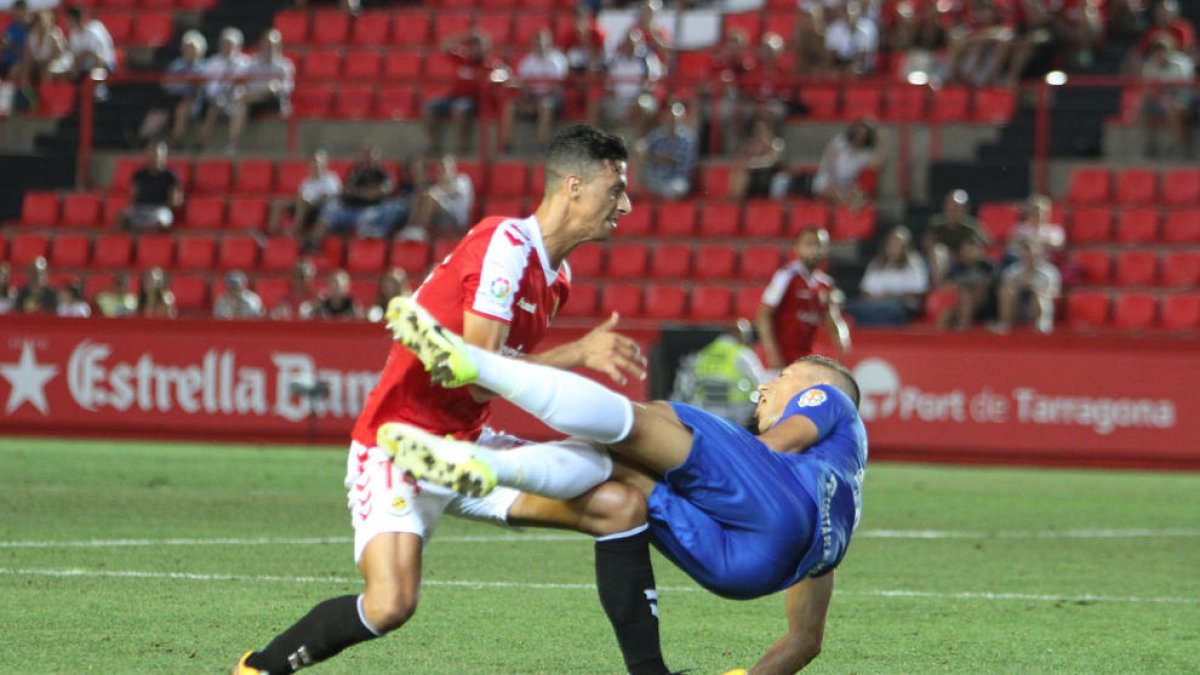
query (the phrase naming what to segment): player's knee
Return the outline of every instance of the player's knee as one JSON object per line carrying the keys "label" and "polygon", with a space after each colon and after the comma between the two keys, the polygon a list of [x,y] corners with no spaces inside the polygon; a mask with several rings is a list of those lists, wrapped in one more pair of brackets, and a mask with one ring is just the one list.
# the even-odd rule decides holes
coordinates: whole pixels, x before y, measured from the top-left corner
{"label": "player's knee", "polygon": [[604,518],[599,526],[603,531],[597,533],[601,535],[624,532],[647,523],[648,514],[645,499],[637,489],[622,483],[610,482],[600,487],[601,493],[597,495],[603,499]]}
{"label": "player's knee", "polygon": [[404,589],[392,589],[386,592],[372,592],[368,590],[364,597],[363,610],[367,619],[373,627],[382,632],[388,632],[398,629],[408,621],[415,613],[417,606],[417,592]]}

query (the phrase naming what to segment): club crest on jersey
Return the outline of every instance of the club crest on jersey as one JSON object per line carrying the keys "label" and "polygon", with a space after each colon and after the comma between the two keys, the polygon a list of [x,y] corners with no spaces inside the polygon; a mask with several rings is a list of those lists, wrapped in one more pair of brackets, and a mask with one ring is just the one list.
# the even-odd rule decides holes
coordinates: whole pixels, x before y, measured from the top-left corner
{"label": "club crest on jersey", "polygon": [[797,407],[813,407],[823,404],[827,399],[827,395],[823,390],[817,389],[810,389],[802,394],[797,401]]}
{"label": "club crest on jersey", "polygon": [[491,282],[489,288],[489,292],[492,297],[497,300],[503,300],[508,297],[512,290],[512,285],[508,280],[502,277],[498,277]]}

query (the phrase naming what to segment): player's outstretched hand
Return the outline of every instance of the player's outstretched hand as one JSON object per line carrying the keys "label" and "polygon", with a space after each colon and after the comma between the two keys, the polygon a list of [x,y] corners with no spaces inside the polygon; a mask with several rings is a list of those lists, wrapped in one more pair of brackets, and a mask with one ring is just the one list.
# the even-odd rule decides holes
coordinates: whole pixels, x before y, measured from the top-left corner
{"label": "player's outstretched hand", "polygon": [[642,355],[639,345],[633,340],[613,331],[619,320],[619,316],[615,311],[609,319],[592,330],[578,341],[582,365],[607,374],[615,382],[622,385],[626,383],[630,375],[642,381],[646,376],[647,359]]}

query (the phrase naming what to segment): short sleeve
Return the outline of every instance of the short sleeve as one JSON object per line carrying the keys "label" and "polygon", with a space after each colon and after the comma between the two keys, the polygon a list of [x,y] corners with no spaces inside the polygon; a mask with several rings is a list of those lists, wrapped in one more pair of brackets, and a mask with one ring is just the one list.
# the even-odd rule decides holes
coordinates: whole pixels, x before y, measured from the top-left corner
{"label": "short sleeve", "polygon": [[779,422],[796,415],[805,417],[814,423],[818,430],[818,440],[824,439],[835,427],[841,421],[854,412],[853,404],[845,394],[832,385],[820,384],[802,391],[789,401]]}
{"label": "short sleeve", "polygon": [[478,279],[469,310],[477,314],[509,323],[513,320],[513,305],[529,259],[529,245],[523,234],[508,224],[497,227],[488,243],[480,264]]}
{"label": "short sleeve", "polygon": [[773,308],[777,307],[783,299],[784,295],[793,275],[790,269],[784,268],[777,271],[764,291],[762,297],[762,303]]}

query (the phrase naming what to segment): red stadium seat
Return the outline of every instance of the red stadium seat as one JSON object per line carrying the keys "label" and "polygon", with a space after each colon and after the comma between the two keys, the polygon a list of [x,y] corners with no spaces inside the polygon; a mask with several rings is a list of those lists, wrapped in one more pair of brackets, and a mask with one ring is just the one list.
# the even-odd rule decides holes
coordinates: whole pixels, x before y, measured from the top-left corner
{"label": "red stadium seat", "polygon": [[411,85],[406,86],[382,87],[377,92],[373,117],[378,119],[391,120],[413,119],[418,116],[418,107]]}
{"label": "red stadium seat", "polygon": [[783,203],[772,200],[755,200],[747,203],[744,208],[744,235],[748,238],[776,238],[786,235],[786,216]]}
{"label": "red stadium seat", "polygon": [[1091,249],[1082,249],[1071,252],[1070,258],[1075,266],[1080,269],[1085,283],[1092,284],[1108,284],[1112,276],[1113,263],[1111,254],[1107,250]]}
{"label": "red stadium seat", "polygon": [[687,311],[688,290],[683,284],[675,283],[649,284],[645,289],[645,300],[644,315],[649,318],[664,320],[682,319]]}
{"label": "red stadium seat", "polygon": [[1118,171],[1115,179],[1116,193],[1116,202],[1121,205],[1142,205],[1154,203],[1158,197],[1158,174],[1156,170],[1145,168],[1126,168]]}
{"label": "red stadium seat", "polygon": [[1111,209],[1105,207],[1077,208],[1072,215],[1069,233],[1069,239],[1074,243],[1084,243],[1107,242],[1112,237],[1113,222]]}
{"label": "red stadium seat", "polygon": [[1066,318],[1070,325],[1077,328],[1096,328],[1105,326],[1108,320],[1109,306],[1109,298],[1107,294],[1100,292],[1085,292],[1077,291],[1067,296],[1067,314]]}
{"label": "red stadium seat", "polygon": [[378,79],[382,70],[382,58],[378,50],[361,49],[346,53],[343,64],[343,76],[349,81],[374,81]]}
{"label": "red stadium seat", "polygon": [[248,159],[240,162],[238,166],[236,185],[237,192],[245,194],[249,193],[253,194],[270,193],[274,191],[274,164],[270,160],[262,159]]}
{"label": "red stadium seat", "polygon": [[223,270],[238,270],[245,271],[255,269],[258,260],[259,248],[257,240],[248,236],[230,236],[222,239],[219,244],[217,260],[217,268]]}
{"label": "red stadium seat", "polygon": [[109,196],[104,199],[101,221],[101,225],[105,227],[111,227],[116,226],[119,222],[122,214],[129,205],[129,198],[125,196]]}
{"label": "red stadium seat", "polygon": [[632,243],[618,243],[609,245],[607,253],[607,265],[606,274],[608,278],[619,279],[640,277],[645,274],[647,265],[648,253],[646,246],[642,244]]}
{"label": "red stadium seat", "polygon": [[381,239],[354,239],[349,242],[346,267],[351,274],[360,274],[364,273],[377,274],[383,273],[388,252],[387,243]]}
{"label": "red stadium seat", "polygon": [[175,298],[177,309],[181,312],[197,314],[210,310],[209,295],[209,285],[208,280],[205,276],[185,275],[180,275],[172,278],[169,282],[170,288]]}
{"label": "red stadium seat", "polygon": [[1200,288],[1200,251],[1170,251],[1164,255],[1162,263],[1162,283],[1167,286],[1186,288]]}
{"label": "red stadium seat", "polygon": [[1157,208],[1149,207],[1144,208],[1135,207],[1122,210],[1118,217],[1116,239],[1123,243],[1147,243],[1154,242],[1158,236],[1159,214]]}
{"label": "red stadium seat", "polygon": [[114,45],[130,44],[131,38],[134,14],[126,10],[106,11],[97,13],[95,17],[103,24],[110,34]]}
{"label": "red stadium seat", "polygon": [[697,210],[695,204],[690,202],[666,202],[658,205],[656,216],[656,234],[663,236],[691,236],[695,233]]}
{"label": "red stadium seat", "polygon": [[131,44],[139,46],[162,47],[170,42],[174,32],[174,27],[171,12],[139,12],[134,19],[132,29]]}
{"label": "red stadium seat", "polygon": [[1190,168],[1169,169],[1163,174],[1162,185],[1162,198],[1167,205],[1176,206],[1191,206],[1200,205],[1200,169]]}
{"label": "red stadium seat", "polygon": [[264,230],[267,224],[269,207],[267,198],[257,197],[236,197],[230,200],[228,222],[232,228],[244,230]]}
{"label": "red stadium seat", "polygon": [[90,228],[99,225],[101,217],[102,201],[98,196],[86,193],[70,193],[64,198],[62,208],[62,215],[60,219],[60,224],[66,227]]}
{"label": "red stadium seat", "polygon": [[413,46],[425,45],[431,39],[431,12],[417,10],[395,13],[392,23],[392,37],[391,44]]}
{"label": "red stadium seat", "polygon": [[340,77],[342,66],[342,59],[340,54],[333,50],[313,50],[306,53],[301,60],[298,76],[306,80],[334,80]]}
{"label": "red stadium seat", "polygon": [[973,108],[973,117],[975,121],[995,124],[1011,121],[1015,115],[1017,102],[1016,93],[1013,89],[981,88],[976,90]]}
{"label": "red stadium seat", "polygon": [[1162,237],[1164,242],[1173,244],[1188,243],[1200,243],[1200,208],[1174,211],[1167,211],[1165,216]]}
{"label": "red stadium seat", "polygon": [[8,240],[0,236],[0,261],[4,261],[7,260],[8,246]]}
{"label": "red stadium seat", "polygon": [[1123,251],[1117,255],[1115,280],[1118,285],[1125,286],[1146,286],[1154,284],[1157,279],[1158,262],[1157,257],[1153,252],[1145,251]]}
{"label": "red stadium seat", "polygon": [[863,118],[878,119],[881,115],[883,99],[883,90],[881,84],[865,84],[863,85],[849,85],[844,89],[843,94],[842,117],[849,119],[856,119]]}
{"label": "red stadium seat", "polygon": [[[538,32],[544,29],[554,30],[550,14],[525,12],[514,17],[512,42],[520,49],[532,44],[533,38]],[[499,8],[499,5],[505,3],[514,4],[519,0],[484,0],[484,6]]]}
{"label": "red stadium seat", "polygon": [[469,177],[476,192],[481,192],[486,180],[486,176],[484,168],[481,162],[459,159],[457,166],[458,172],[464,174]]}
{"label": "red stadium seat", "polygon": [[1088,205],[1092,206],[1108,203],[1111,198],[1111,179],[1109,169],[1102,167],[1081,167],[1073,170],[1070,175],[1066,199],[1070,204]]}
{"label": "red stadium seat", "polygon": [[440,44],[448,38],[466,31],[471,27],[473,18],[472,13],[468,11],[441,11],[433,14],[433,40],[435,44]]}
{"label": "red stadium seat", "polygon": [[734,297],[734,302],[733,313],[735,317],[753,319],[755,316],[760,305],[763,291],[762,287],[752,286],[746,286],[736,290]]}
{"label": "red stadium seat", "polygon": [[279,193],[290,195],[296,194],[301,183],[309,175],[309,162],[305,160],[285,160],[279,164],[277,188]]}
{"label": "red stadium seat", "polygon": [[732,295],[730,289],[722,285],[700,285],[692,289],[688,318],[696,320],[714,322],[726,322],[730,320]]}
{"label": "red stadium seat", "polygon": [[300,85],[293,92],[291,100],[293,112],[297,118],[322,118],[328,116],[333,96],[332,90],[326,85],[318,85],[308,86]]}
{"label": "red stadium seat", "polygon": [[1175,331],[1193,331],[1200,330],[1200,295],[1190,294],[1168,295],[1163,299],[1160,317],[1160,326],[1165,329]]}
{"label": "red stadium seat", "polygon": [[36,117],[56,119],[69,116],[73,112],[77,97],[76,86],[66,82],[44,82],[39,86],[37,91],[38,99],[37,105],[32,112]]}
{"label": "red stadium seat", "polygon": [[711,75],[713,56],[709,50],[690,50],[677,52],[676,73],[687,84],[694,84],[706,81]]}
{"label": "red stadium seat", "polygon": [[600,302],[600,311],[603,316],[608,316],[614,312],[625,318],[635,318],[642,315],[642,294],[643,290],[641,285],[632,283],[613,283],[606,286],[601,293]]}
{"label": "red stadium seat", "polygon": [[566,303],[559,308],[558,316],[565,317],[590,317],[595,315],[598,302],[599,290],[595,284],[586,282],[573,282]]}
{"label": "red stadium seat", "polygon": [[807,228],[828,228],[830,220],[829,206],[824,203],[812,201],[797,201],[789,203],[790,211],[790,221],[788,230],[784,234],[792,237]]}
{"label": "red stadium seat", "polygon": [[232,184],[233,170],[232,161],[225,159],[204,159],[196,162],[193,175],[192,190],[198,194],[217,194],[224,195],[228,193]]}
{"label": "red stadium seat", "polygon": [[721,245],[702,245],[695,252],[694,276],[699,279],[730,279],[736,276],[738,254],[731,246]]}
{"label": "red stadium seat", "polygon": [[835,211],[832,230],[830,234],[832,239],[838,241],[863,241],[872,237],[875,229],[876,215],[874,207],[869,205],[855,209],[843,206],[839,206]]}
{"label": "red stadium seat", "polygon": [[261,269],[268,271],[284,271],[291,270],[299,257],[300,247],[299,241],[293,237],[280,236],[268,238],[262,247]]}
{"label": "red stadium seat", "polygon": [[487,173],[486,194],[493,195],[517,197],[525,196],[529,191],[528,169],[527,165],[521,162],[497,161],[491,165]]}
{"label": "red stadium seat", "polygon": [[653,207],[649,204],[635,205],[631,212],[619,218],[617,232],[622,236],[642,236],[650,234],[653,228]]}
{"label": "red stadium seat", "polygon": [[204,271],[212,268],[216,254],[216,242],[211,236],[203,235],[181,237],[178,241],[176,249],[176,268],[181,270],[194,271]]}
{"label": "red stadium seat", "polygon": [[121,234],[99,235],[94,242],[92,260],[92,267],[102,269],[124,269],[129,267],[132,254],[133,240],[129,235]]}
{"label": "red stadium seat", "polygon": [[48,226],[58,224],[60,213],[60,200],[57,192],[32,190],[24,194],[22,205],[21,222],[30,225]]}
{"label": "red stadium seat", "polygon": [[88,262],[90,251],[90,243],[88,235],[82,234],[59,234],[53,239],[49,264],[50,268],[57,270],[84,267]]}
{"label": "red stadium seat", "polygon": [[345,11],[318,11],[313,14],[309,40],[312,44],[333,46],[345,44],[349,39],[350,17]]}
{"label": "red stadium seat", "polygon": [[174,240],[168,235],[141,235],[135,241],[133,267],[144,270],[156,267],[166,269],[172,267],[174,260]]}
{"label": "red stadium seat", "polygon": [[220,228],[224,225],[225,217],[225,200],[220,197],[194,197],[186,200],[185,209],[184,227],[189,228],[212,229]]}
{"label": "red stadium seat", "polygon": [[485,205],[484,212],[493,216],[516,217],[524,217],[527,213],[524,204],[524,200],[519,198],[492,198],[487,200]]}
{"label": "red stadium seat", "polygon": [[333,117],[345,120],[360,120],[369,118],[373,109],[375,88],[371,85],[348,85],[341,87],[334,98]]}
{"label": "red stadium seat", "polygon": [[798,97],[799,101],[807,108],[806,116],[811,119],[822,120],[838,119],[840,91],[836,85],[815,84],[799,88]]}
{"label": "red stadium seat", "polygon": [[272,310],[288,295],[290,288],[290,280],[286,277],[257,277],[253,283],[253,289],[259,295],[264,307],[268,312]]}
{"label": "red stadium seat", "polygon": [[988,235],[996,242],[1003,242],[1008,240],[1012,229],[1022,220],[1022,208],[1014,204],[992,202],[981,204],[979,209],[978,217]]}
{"label": "red stadium seat", "polygon": [[423,69],[424,57],[422,53],[411,51],[389,51],[383,59],[382,73],[383,77],[388,80],[413,81],[421,77]]}
{"label": "red stadium seat", "polygon": [[913,122],[925,119],[927,103],[930,93],[929,87],[900,84],[892,87],[888,92],[887,103],[884,113],[884,118],[890,121],[903,122]]}
{"label": "red stadium seat", "polygon": [[653,247],[650,258],[649,275],[654,278],[665,279],[685,279],[691,275],[691,251],[688,246],[676,244],[661,244]]}
{"label": "red stadium seat", "polygon": [[[491,12],[478,14],[476,18],[475,28],[489,36],[493,45],[500,48],[507,48],[513,44],[513,32],[512,27],[513,17],[511,12]],[[519,47],[526,48],[528,43],[521,43]]]}
{"label": "red stadium seat", "polygon": [[701,195],[708,199],[722,199],[728,197],[730,193],[730,180],[731,166],[725,162],[721,164],[710,164],[702,166],[700,177]]}
{"label": "red stadium seat", "polygon": [[699,235],[706,238],[725,237],[733,238],[739,236],[742,205],[728,202],[703,204],[700,208],[698,216]]}
{"label": "red stadium seat", "polygon": [[1113,304],[1113,324],[1116,328],[1131,330],[1144,330],[1152,327],[1155,323],[1158,303],[1154,296],[1146,293],[1123,293],[1117,295]]}
{"label": "red stadium seat", "polygon": [[739,268],[739,276],[744,279],[763,280],[771,278],[781,265],[783,257],[779,247],[768,245],[751,245],[743,248]]}
{"label": "red stadium seat", "polygon": [[574,278],[593,277],[600,277],[603,268],[604,248],[594,245],[577,248],[571,253],[568,260]]}
{"label": "red stadium seat", "polygon": [[727,35],[733,32],[740,32],[744,34],[749,44],[753,45],[758,42],[762,29],[763,16],[761,12],[727,13],[722,18],[722,34]]}
{"label": "red stadium seat", "polygon": [[351,41],[354,45],[363,46],[383,46],[389,44],[388,37],[390,32],[391,18],[387,13],[367,11],[361,14],[354,20],[351,37]]}
{"label": "red stadium seat", "polygon": [[933,93],[929,112],[932,119],[943,122],[962,122],[968,120],[970,116],[970,103],[971,93],[969,89],[963,86],[951,85]]}
{"label": "red stadium seat", "polygon": [[287,45],[299,45],[306,44],[309,40],[309,25],[310,17],[307,11],[281,11],[275,13],[273,21],[274,28],[280,31],[283,43]]}
{"label": "red stadium seat", "polygon": [[17,233],[10,238],[9,245],[9,262],[13,268],[25,267],[40,257],[47,257],[49,250],[49,237],[43,234],[27,233]]}
{"label": "red stadium seat", "polygon": [[398,267],[403,268],[414,283],[419,282],[426,273],[431,261],[431,252],[429,244],[425,242],[407,241],[394,243],[391,248],[389,263],[392,267]]}
{"label": "red stadium seat", "polygon": [[117,160],[114,170],[113,181],[109,188],[111,192],[123,194],[128,193],[131,187],[132,179],[133,174],[145,164],[143,159],[136,157],[122,157]]}

